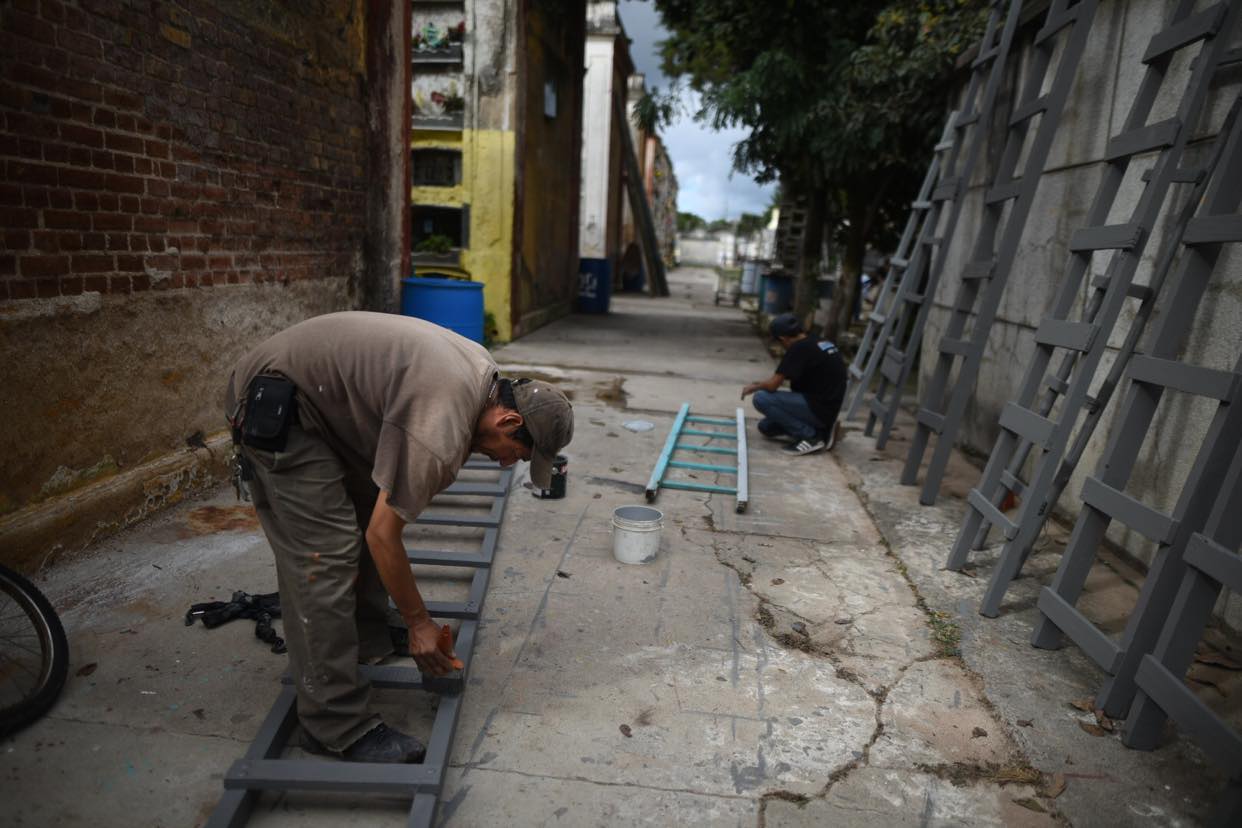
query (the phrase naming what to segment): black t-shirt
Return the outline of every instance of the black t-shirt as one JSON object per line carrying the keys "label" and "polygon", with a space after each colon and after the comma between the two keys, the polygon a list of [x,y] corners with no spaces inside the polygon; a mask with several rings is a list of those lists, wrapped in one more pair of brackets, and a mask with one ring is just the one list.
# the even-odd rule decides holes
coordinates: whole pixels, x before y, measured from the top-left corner
{"label": "black t-shirt", "polygon": [[834,344],[807,336],[790,345],[776,371],[789,380],[791,389],[804,395],[813,413],[828,427],[835,421],[845,394],[847,382],[847,369],[841,356]]}

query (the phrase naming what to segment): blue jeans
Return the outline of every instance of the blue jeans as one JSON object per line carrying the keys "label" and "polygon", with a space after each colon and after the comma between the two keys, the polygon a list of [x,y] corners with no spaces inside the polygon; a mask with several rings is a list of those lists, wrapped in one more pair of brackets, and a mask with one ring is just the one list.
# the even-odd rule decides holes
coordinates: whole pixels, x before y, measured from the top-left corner
{"label": "blue jeans", "polygon": [[754,394],[754,407],[764,415],[757,427],[762,434],[773,436],[783,432],[799,439],[814,440],[828,428],[812,411],[804,395],[798,392],[757,390]]}

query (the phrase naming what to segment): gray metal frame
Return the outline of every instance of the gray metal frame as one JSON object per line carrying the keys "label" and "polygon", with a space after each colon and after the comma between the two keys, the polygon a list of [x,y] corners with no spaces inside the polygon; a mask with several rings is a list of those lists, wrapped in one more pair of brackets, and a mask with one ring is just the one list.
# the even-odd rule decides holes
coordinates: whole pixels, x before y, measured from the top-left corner
{"label": "gray metal frame", "polygon": [[948,168],[942,159],[955,145],[954,119],[957,113],[953,111],[948,118],[916,198],[912,203],[908,220],[895,253],[892,257],[858,350],[849,368],[849,381],[853,384],[848,392],[844,419],[854,419],[872,382],[892,333],[905,273],[908,269],[917,239],[923,236],[923,225],[930,223],[934,227],[937,215],[931,196],[941,179],[941,171]]}
{"label": "gray metal frame", "polygon": [[[1172,182],[1188,178],[1178,171],[1193,124],[1202,110],[1211,80],[1224,52],[1225,38],[1214,37],[1237,16],[1235,5],[1220,4],[1192,15],[1193,0],[1181,0],[1165,28],[1152,37],[1143,59],[1146,69],[1121,133],[1110,140],[1106,153],[1106,167],[1084,225],[1072,235],[1066,274],[1058,288],[1053,307],[1034,335],[1036,343],[1019,395],[1001,410],[1000,431],[978,486],[968,494],[966,518],[945,566],[953,571],[963,568],[971,547],[983,541],[984,521],[1001,529],[1006,541],[979,610],[984,616],[996,616],[1009,584],[1018,574],[1053,504],[1047,498],[1083,409],[1103,408],[1102,400],[1088,397],[1088,392],[1126,298],[1138,294],[1131,283]],[[1193,66],[1175,117],[1149,125],[1147,121],[1175,51],[1203,40],[1205,44]],[[1159,152],[1128,223],[1105,225],[1133,155],[1152,150]],[[1104,276],[1091,281],[1091,295],[1080,322],[1069,319],[1095,251],[1113,250]],[[997,507],[1004,495],[1002,488],[1022,495],[1017,520],[1011,520]],[[1023,482],[1017,474],[1032,446],[1039,448],[1030,482]],[[1055,374],[1046,373],[1057,349],[1066,351]],[[1053,420],[1053,410],[1059,401],[1061,408]],[[1134,324],[1142,326],[1145,318],[1140,316]]]}
{"label": "gray metal frame", "polygon": [[[902,484],[915,486],[927,446],[935,435],[936,445],[925,473],[920,502],[926,506],[935,503],[968,402],[972,399],[987,340],[1014,265],[1036,192],[1094,20],[1099,0],[1082,0],[1071,6],[1070,0],[1054,0],[1045,14],[1043,25],[1034,38],[1034,55],[1017,102],[1009,118],[1006,141],[992,186],[984,196],[984,216],[968,262],[961,268],[960,283],[946,331],[938,343],[936,368],[925,390],[916,417],[916,426],[901,477]],[[1034,117],[1041,117],[1018,178],[1014,176]],[[1059,41],[1064,42],[1049,91],[1042,88]],[[962,360],[953,385],[949,385],[959,356]]]}
{"label": "gray metal frame", "polygon": [[1191,535],[1182,555],[1186,569],[1155,648],[1141,659],[1135,679],[1138,688],[1123,728],[1122,741],[1129,747],[1152,751],[1159,743],[1167,716],[1172,718],[1225,773],[1230,780],[1211,821],[1217,827],[1242,825],[1242,736],[1196,697],[1184,680],[1223,585],[1236,592],[1242,591],[1242,557],[1238,555],[1242,540],[1242,521],[1236,518],[1242,510],[1242,448],[1234,453],[1234,458],[1203,532]]}
{"label": "gray metal frame", "polygon": [[[1242,198],[1242,121],[1238,116],[1241,98],[1230,112],[1229,132],[1217,137],[1218,149],[1224,144],[1223,162],[1217,165],[1200,213],[1190,221],[1182,237],[1185,250],[1173,293],[1163,308],[1148,354],[1132,357],[1125,372],[1130,381],[1116,425],[1095,476],[1086,479],[1082,493],[1084,504],[1052,584],[1042,590],[1037,604],[1041,614],[1031,642],[1039,648],[1057,648],[1065,634],[1109,675],[1098,695],[1097,705],[1118,719],[1129,708],[1135,692],[1135,676],[1142,658],[1156,643],[1186,569],[1184,553],[1193,535],[1204,528],[1242,436],[1242,356],[1231,371],[1213,370],[1182,363],[1174,359],[1188,335],[1224,242],[1242,242],[1242,215],[1236,213]],[[1124,491],[1165,390],[1217,399],[1218,407],[1172,513],[1166,515],[1138,501]],[[1159,545],[1135,607],[1118,642],[1111,640],[1075,607],[1109,524],[1116,519]],[[1228,516],[1237,524],[1236,512]]]}
{"label": "gray metal frame", "polygon": [[471,459],[465,469],[500,471],[497,480],[486,483],[458,482],[436,498],[446,495],[495,497],[493,507],[486,518],[425,515],[417,523],[486,528],[481,548],[476,554],[433,550],[406,550],[411,564],[475,567],[468,598],[463,602],[427,602],[432,617],[462,619],[454,644],[455,653],[465,666],[456,676],[424,678],[415,667],[394,665],[360,666],[361,673],[376,687],[431,691],[440,696],[423,763],[408,765],[345,762],[319,759],[279,759],[296,725],[296,695],[287,678],[244,758],[234,762],[224,777],[225,792],[205,824],[210,828],[235,828],[246,823],[261,791],[306,790],[408,796],[412,801],[406,825],[410,828],[430,828],[442,789],[469,669],[512,474],[489,460]]}
{"label": "gray metal frame", "polygon": [[[961,114],[952,122],[956,135],[946,168],[946,176],[931,193],[932,209],[920,232],[913,256],[903,276],[889,337],[883,342],[884,353],[878,357],[880,379],[871,406],[864,434],[871,436],[878,422],[880,428],[876,441],[876,449],[884,449],[893,428],[905,386],[921,345],[923,331],[963,206],[964,196],[982,152],[1022,9],[1022,0],[1011,0],[1001,26],[1003,1],[994,0],[986,30],[975,59]],[[968,144],[964,159],[958,167],[959,152],[964,144]],[[962,133],[971,130],[969,141],[963,140]],[[985,71],[988,79],[980,87]]]}

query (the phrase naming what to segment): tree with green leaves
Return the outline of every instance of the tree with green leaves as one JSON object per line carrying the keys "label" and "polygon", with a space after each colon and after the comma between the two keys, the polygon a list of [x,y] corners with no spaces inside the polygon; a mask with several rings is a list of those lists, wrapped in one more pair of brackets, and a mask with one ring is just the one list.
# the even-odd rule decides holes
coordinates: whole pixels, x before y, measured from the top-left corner
{"label": "tree with green leaves", "polygon": [[706,228],[707,224],[706,220],[696,214],[689,212],[677,212],[677,233],[684,234]]}
{"label": "tree with green leaves", "polygon": [[980,37],[986,17],[986,0],[784,0],[760,4],[749,0],[654,0],[670,37],[661,44],[664,72],[686,81],[697,96],[697,117],[717,128],[742,127],[750,133],[734,147],[734,168],[764,181],[779,180],[785,193],[805,205],[807,214],[795,294],[795,312],[806,321],[814,309],[820,255],[826,226],[840,250],[842,280],[834,294],[834,309],[823,335],[835,339],[848,328],[867,247],[890,247],[924,171],[947,108],[948,81],[957,58]]}

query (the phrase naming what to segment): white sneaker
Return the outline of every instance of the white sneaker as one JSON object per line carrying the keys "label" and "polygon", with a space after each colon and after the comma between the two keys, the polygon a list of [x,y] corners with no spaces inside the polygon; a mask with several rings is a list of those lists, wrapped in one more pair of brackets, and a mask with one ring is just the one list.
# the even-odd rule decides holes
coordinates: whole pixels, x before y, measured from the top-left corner
{"label": "white sneaker", "polygon": [[788,455],[804,455],[820,451],[825,449],[826,445],[825,441],[817,438],[813,440],[802,440],[795,444],[786,447],[781,450]]}

